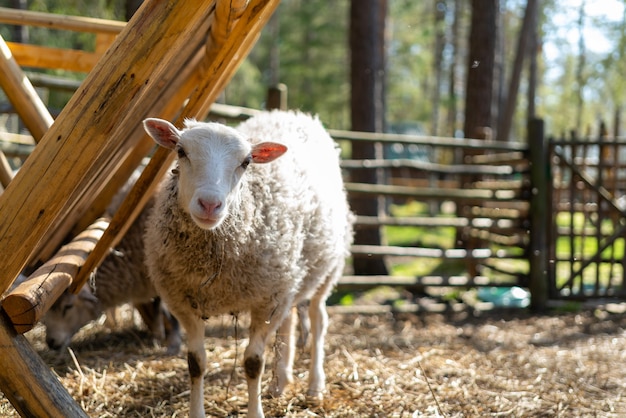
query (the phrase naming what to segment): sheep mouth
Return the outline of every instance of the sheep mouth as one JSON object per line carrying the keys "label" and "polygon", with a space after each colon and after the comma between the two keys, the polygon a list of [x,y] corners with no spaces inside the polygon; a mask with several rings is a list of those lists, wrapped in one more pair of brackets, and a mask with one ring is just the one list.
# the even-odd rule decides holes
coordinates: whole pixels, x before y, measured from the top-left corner
{"label": "sheep mouth", "polygon": [[212,216],[204,214],[200,215],[201,214],[192,214],[192,218],[196,225],[202,229],[209,230],[217,228],[223,220],[223,216]]}

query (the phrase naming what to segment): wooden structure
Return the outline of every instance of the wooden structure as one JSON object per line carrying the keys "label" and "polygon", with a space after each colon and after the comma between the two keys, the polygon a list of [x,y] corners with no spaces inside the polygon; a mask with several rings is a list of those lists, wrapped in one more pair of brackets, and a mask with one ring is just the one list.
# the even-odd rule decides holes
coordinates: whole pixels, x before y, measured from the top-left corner
{"label": "wooden structure", "polygon": [[[340,283],[344,286],[368,287],[375,283],[416,287],[431,286],[460,287],[493,286],[529,286],[530,276],[527,262],[531,241],[528,231],[531,217],[529,150],[528,145],[469,139],[362,133],[331,130],[331,135],[338,141],[367,141],[381,143],[385,147],[400,145],[420,150],[421,158],[401,158],[374,160],[343,159],[342,166],[349,174],[352,169],[383,170],[388,184],[363,184],[348,182],[346,186],[350,196],[373,195],[385,198],[388,202],[382,216],[358,216],[356,228],[383,228],[382,235],[386,236],[385,227],[413,229],[414,241],[389,245],[375,246],[353,245],[352,250],[353,257],[382,257],[388,259],[438,259],[442,266],[456,265],[458,269],[442,269],[438,272],[429,271],[417,276],[345,276]],[[390,203],[404,204],[413,201],[423,203],[420,213],[394,214]],[[445,244],[419,241],[428,232],[449,237]],[[468,148],[476,155],[462,163],[455,160],[455,155],[463,155]],[[442,210],[446,205],[459,211]],[[463,237],[463,241],[456,241],[455,236]],[[464,182],[469,177],[473,178],[472,183]]]}
{"label": "wooden structure", "polygon": [[[110,26],[110,37],[116,39],[105,52],[95,51],[90,62],[80,69],[91,72],[53,124],[21,71],[18,60],[27,65],[44,65],[25,61],[30,55],[27,46],[7,45],[1,38],[0,83],[38,143],[16,176],[8,184],[0,199],[0,250],[12,256],[0,259],[0,294],[4,293],[23,270],[49,260],[67,239],[76,236],[94,221],[113,195],[153,147],[141,127],[141,120],[149,116],[178,121],[185,117],[203,118],[213,102],[251,48],[260,31],[278,4],[278,0],[175,0],[169,1],[147,0],[127,25],[100,22],[88,19],[63,17],[59,18],[3,9],[0,13],[3,19],[14,18],[13,24],[65,25],[81,30]],[[51,304],[53,295],[71,279],[73,290],[80,287],[111,246],[123,233],[139,211],[171,160],[170,154],[159,148],[154,154],[140,179],[91,251],[78,237],[69,248],[79,247],[69,257],[57,258],[57,264],[73,265],[55,286],[20,289],[23,303],[3,304],[0,316],[0,368],[0,388],[21,415],[42,417],[85,416],[82,410],[63,388],[9,319],[36,307],[27,302]],[[43,290],[44,294],[34,298],[29,297]],[[60,56],[60,62],[67,63],[67,56]],[[40,269],[36,275],[47,277]],[[38,315],[46,309],[36,309]]]}
{"label": "wooden structure", "polygon": [[551,138],[548,143],[550,160],[554,162],[548,171],[549,177],[548,182],[554,185],[550,190],[550,206],[547,210],[549,230],[548,243],[550,263],[548,274],[549,298],[554,299],[583,300],[596,298],[626,298],[626,244],[626,141],[622,138],[610,138],[604,132],[596,138]]}

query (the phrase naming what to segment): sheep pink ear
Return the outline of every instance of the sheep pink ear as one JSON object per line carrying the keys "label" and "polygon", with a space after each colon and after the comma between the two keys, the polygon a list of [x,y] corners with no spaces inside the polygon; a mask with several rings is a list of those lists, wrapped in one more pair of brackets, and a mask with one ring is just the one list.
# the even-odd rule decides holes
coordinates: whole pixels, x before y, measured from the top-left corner
{"label": "sheep pink ear", "polygon": [[154,139],[156,143],[168,149],[174,149],[180,138],[180,132],[174,125],[167,121],[155,118],[148,118],[143,121],[144,128],[149,135]]}
{"label": "sheep pink ear", "polygon": [[283,155],[287,151],[287,147],[282,144],[270,142],[263,142],[253,146],[251,153],[252,157],[252,161],[255,163],[266,163],[270,162]]}

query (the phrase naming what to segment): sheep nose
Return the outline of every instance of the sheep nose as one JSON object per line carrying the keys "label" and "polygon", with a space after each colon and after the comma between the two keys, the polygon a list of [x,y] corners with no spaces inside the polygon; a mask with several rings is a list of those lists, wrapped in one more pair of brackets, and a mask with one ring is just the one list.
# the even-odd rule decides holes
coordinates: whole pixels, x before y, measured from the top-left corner
{"label": "sheep nose", "polygon": [[46,342],[49,348],[53,350],[58,350],[62,345],[53,338],[49,337],[47,339],[46,337]]}
{"label": "sheep nose", "polygon": [[198,200],[199,207],[200,206],[207,215],[212,215],[218,211],[221,207],[222,206],[222,202],[218,201],[211,201],[200,198]]}

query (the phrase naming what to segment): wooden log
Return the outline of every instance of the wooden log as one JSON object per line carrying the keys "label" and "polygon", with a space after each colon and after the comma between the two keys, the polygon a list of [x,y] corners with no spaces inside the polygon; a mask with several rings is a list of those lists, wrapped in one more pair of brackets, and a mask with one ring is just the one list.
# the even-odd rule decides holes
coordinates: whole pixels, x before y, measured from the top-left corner
{"label": "wooden log", "polygon": [[13,172],[4,152],[0,151],[0,183],[5,189],[13,178]]}
{"label": "wooden log", "polygon": [[35,140],[39,141],[49,129],[54,120],[38,95],[34,88],[17,63],[14,58],[10,48],[0,35],[0,85],[20,116],[24,124],[31,133]]}
{"label": "wooden log", "polygon": [[0,7],[0,22],[7,24],[26,26],[36,26],[47,27],[53,29],[59,29],[84,32],[119,34],[126,25],[126,22],[86,17],[64,15],[22,10]]}
{"label": "wooden log", "polygon": [[103,54],[78,50],[57,48],[8,42],[6,43],[10,49],[15,60],[20,66],[24,67],[48,69],[59,69],[71,71],[87,73],[93,69],[101,58]]}
{"label": "wooden log", "polygon": [[8,315],[16,332],[22,334],[33,328],[34,326],[49,309],[60,295],[66,290],[71,283],[90,252],[91,252],[109,224],[108,220],[100,219],[80,234],[72,241],[62,247],[55,256],[39,268],[23,282],[10,292],[2,302],[2,308]]}
{"label": "wooden log", "polygon": [[33,348],[28,340],[22,335],[16,333],[5,313],[0,310],[0,342],[2,371],[0,373],[0,387],[7,398],[22,417],[54,418],[65,417],[87,418],[88,416],[63,387],[56,376]]}

